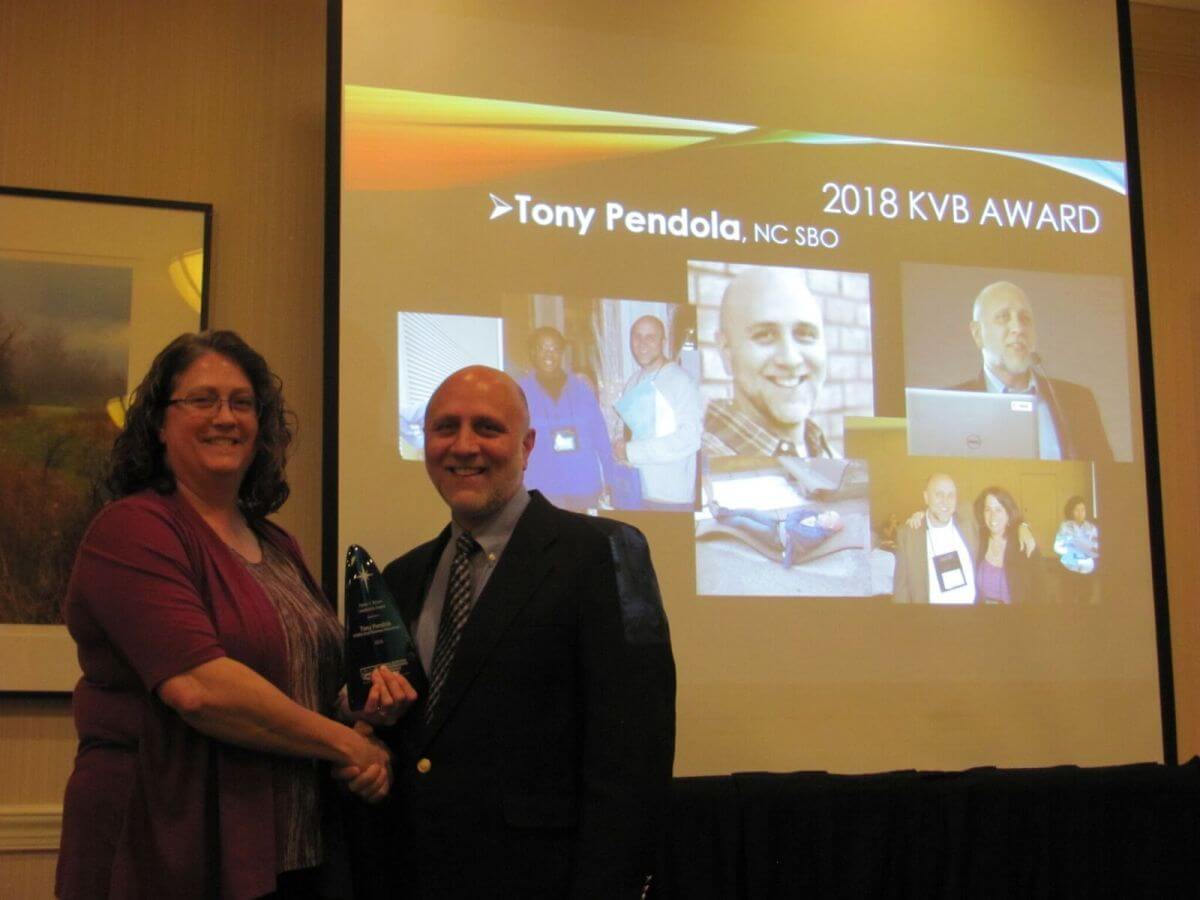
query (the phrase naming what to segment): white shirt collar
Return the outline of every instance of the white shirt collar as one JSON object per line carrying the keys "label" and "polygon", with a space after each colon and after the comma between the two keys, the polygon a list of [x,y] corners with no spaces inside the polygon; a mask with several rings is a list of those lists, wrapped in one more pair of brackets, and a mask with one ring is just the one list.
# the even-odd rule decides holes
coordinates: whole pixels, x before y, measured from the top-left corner
{"label": "white shirt collar", "polygon": [[[471,531],[471,535],[480,546],[487,558],[492,561],[499,557],[511,537],[517,523],[530,501],[530,495],[522,485],[504,506],[478,527]],[[453,545],[464,530],[452,521],[450,544]]]}
{"label": "white shirt collar", "polygon": [[[992,393],[1004,393],[1009,390],[985,365],[983,369],[987,392]],[[1026,388],[1012,391],[1015,393],[1022,393],[1037,394],[1037,379],[1035,374],[1031,369],[1029,372],[1029,383]]]}

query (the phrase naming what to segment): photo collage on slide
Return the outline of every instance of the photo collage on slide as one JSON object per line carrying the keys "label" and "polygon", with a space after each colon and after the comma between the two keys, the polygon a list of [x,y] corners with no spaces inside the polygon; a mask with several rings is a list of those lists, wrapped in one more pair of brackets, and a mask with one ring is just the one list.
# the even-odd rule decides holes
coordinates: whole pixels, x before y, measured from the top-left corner
{"label": "photo collage on slide", "polygon": [[[847,422],[847,445],[887,469],[873,489],[873,506],[896,558],[892,593],[896,602],[989,603],[1100,603],[1102,585],[1098,518],[1104,464],[1133,461],[1124,291],[1120,278],[992,268],[906,263],[901,268],[906,419]],[[931,546],[941,535],[921,522],[925,543],[912,540],[913,498],[919,485],[926,517],[949,519],[971,549],[975,570],[939,571],[937,560],[953,548]]]}
{"label": "photo collage on slide", "polygon": [[399,452],[404,459],[420,460],[426,404],[438,382],[465,364],[485,364],[509,371],[525,392],[537,438],[524,481],[561,507],[593,514],[608,510],[667,513],[695,522],[697,592],[702,595],[857,597],[888,593],[886,553],[873,548],[866,461],[845,457],[845,418],[873,416],[870,278],[862,273],[691,260],[679,298],[654,300],[528,295],[504,296],[499,317],[398,312]]}
{"label": "photo collage on slide", "polygon": [[897,603],[994,604],[1101,602],[1096,462],[1133,459],[1123,291],[1119,278],[905,262],[900,272],[906,417],[877,415],[872,326],[872,278],[870,273],[689,259],[678,296],[654,300],[512,293],[499,299],[499,317],[397,312],[399,455],[420,460],[426,404],[438,382],[463,365],[484,364],[508,371],[524,390],[537,437],[525,481],[561,507],[586,513],[651,512],[689,518],[694,524],[696,591],[699,596],[892,597]]}
{"label": "photo collage on slide", "polygon": [[537,439],[526,470],[526,486],[540,491],[559,507],[592,514],[607,510],[673,512],[690,517],[697,507],[698,464],[703,408],[695,310],[685,303],[663,300],[611,299],[554,295],[509,295],[501,298],[501,317],[460,316],[410,312],[398,312],[401,454],[405,459],[421,459],[422,425],[427,401],[440,380],[464,365],[483,364],[506,370],[524,390]]}
{"label": "photo collage on slide", "polygon": [[[370,135],[380,115],[397,163],[426,146],[427,124],[400,115],[414,105],[435,123],[444,169],[359,164],[348,201],[403,225],[390,240],[425,248],[418,267],[443,296],[416,295],[396,307],[399,454],[420,460],[425,406],[438,382],[465,364],[480,363],[506,370],[524,389],[537,437],[525,481],[559,506],[585,513],[667,516],[649,528],[689,535],[698,597],[890,598],[898,603],[945,605],[1102,602],[1099,511],[1103,496],[1124,497],[1138,445],[1131,287],[1117,250],[1128,203],[1122,163],[957,145],[838,135],[721,120],[671,119],[630,111],[548,105],[505,99],[397,91],[391,98],[349,93],[349,117]],[[454,222],[456,242],[435,251],[426,222]],[[1067,190],[1090,202],[1035,204],[1016,193],[1048,197]],[[463,267],[457,245],[479,248],[477,268]],[[492,169],[475,165],[483,137]]]}

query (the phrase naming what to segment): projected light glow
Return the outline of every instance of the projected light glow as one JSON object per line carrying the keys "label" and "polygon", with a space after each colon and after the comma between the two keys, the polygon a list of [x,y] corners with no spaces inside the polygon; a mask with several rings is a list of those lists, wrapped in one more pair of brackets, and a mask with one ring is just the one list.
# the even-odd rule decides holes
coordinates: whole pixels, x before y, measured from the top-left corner
{"label": "projected light glow", "polygon": [[[833,770],[1125,762],[1161,756],[1155,636],[1123,117],[1114,8],[1088,1],[979,0],[969,15],[949,0],[913,4],[812,2],[755,14],[731,6],[701,18],[682,6],[613,19],[603,4],[472,16],[388,0],[345,0],[343,18],[338,546],[362,542],[384,559],[436,534],[445,517],[419,466],[423,405],[441,376],[470,361],[502,367],[525,387],[538,437],[526,482],[562,506],[633,522],[648,535],[666,600],[679,666],[679,773],[820,767]],[[1089,573],[1070,568],[1068,499],[1080,496],[1100,532]],[[1035,548],[1027,566],[1010,555],[1026,535]],[[1017,513],[993,531],[999,494]]]}
{"label": "projected light glow", "polygon": [[707,143],[717,148],[761,144],[899,146],[993,154],[1022,160],[1078,176],[1124,194],[1126,183],[1124,163],[1001,149],[879,137],[841,135],[618,112],[570,108],[503,100],[452,96],[348,84],[344,90],[344,182],[346,189],[416,190],[480,182],[499,175],[645,152],[660,152]]}

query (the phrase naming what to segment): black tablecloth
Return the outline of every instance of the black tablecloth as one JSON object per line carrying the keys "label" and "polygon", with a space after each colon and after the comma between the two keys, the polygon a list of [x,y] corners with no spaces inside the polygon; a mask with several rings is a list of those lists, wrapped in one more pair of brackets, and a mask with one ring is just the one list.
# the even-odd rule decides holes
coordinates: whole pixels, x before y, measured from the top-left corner
{"label": "black tablecloth", "polygon": [[911,771],[859,776],[747,773],[730,776],[676,779],[672,810],[654,897],[685,900],[827,897],[931,898],[1200,897],[1200,759],[1175,768],[1152,764],[1086,769],[1070,767],[1030,770],[977,769],[953,773]]}

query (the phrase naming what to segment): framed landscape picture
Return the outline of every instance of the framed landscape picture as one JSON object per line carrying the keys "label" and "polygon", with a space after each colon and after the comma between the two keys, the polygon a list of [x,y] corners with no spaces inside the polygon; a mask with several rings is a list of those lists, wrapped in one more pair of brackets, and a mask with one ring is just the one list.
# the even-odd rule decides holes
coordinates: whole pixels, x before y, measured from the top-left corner
{"label": "framed landscape picture", "polygon": [[204,328],[211,221],[211,205],[0,187],[0,511],[0,691],[71,691],[79,674],[74,645],[62,623],[60,607],[78,543],[104,498],[102,483],[112,442],[123,423],[129,395],[143,377],[156,353],[178,334]]}

